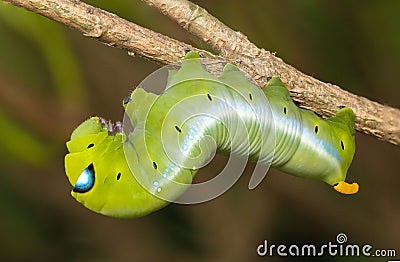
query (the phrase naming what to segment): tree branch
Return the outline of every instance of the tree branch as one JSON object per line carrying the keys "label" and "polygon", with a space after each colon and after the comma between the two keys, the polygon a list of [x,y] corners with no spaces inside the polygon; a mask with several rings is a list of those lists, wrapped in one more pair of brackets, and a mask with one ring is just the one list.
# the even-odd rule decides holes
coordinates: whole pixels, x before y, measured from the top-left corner
{"label": "tree branch", "polygon": [[137,25],[110,13],[76,0],[3,0],[42,15],[78,30],[86,36],[93,37],[108,45],[127,50],[129,55],[137,54],[163,64],[168,64],[182,60],[186,50],[197,50],[203,57],[227,60],[235,63],[247,73],[261,86],[265,84],[267,76],[280,76],[289,89],[294,100],[300,103],[302,107],[309,109],[325,117],[331,117],[342,105],[352,108],[356,115],[356,130],[374,136],[379,139],[400,146],[400,110],[374,102],[341,89],[338,86],[322,82],[307,75],[294,68],[264,49],[260,49],[248,40],[246,36],[229,28],[202,8],[186,0],[142,0],[145,2],[158,8],[162,13],[166,14],[191,33],[209,44],[223,56],[221,57],[215,56],[208,52],[191,46]]}
{"label": "tree branch", "polygon": [[398,145],[400,144],[400,110],[374,102],[341,89],[338,86],[322,82],[297,70],[269,52],[259,48],[251,42],[242,33],[233,30],[211,15],[204,9],[186,0],[142,0],[148,4],[155,6],[164,14],[168,16],[192,34],[197,36],[210,45],[228,60],[233,61],[256,80],[260,86],[265,85],[266,76],[279,76],[289,89],[294,100],[300,103],[302,107],[309,109],[325,117],[333,116],[340,106],[345,106],[353,109],[356,116],[356,129],[361,132],[372,135],[382,140]]}

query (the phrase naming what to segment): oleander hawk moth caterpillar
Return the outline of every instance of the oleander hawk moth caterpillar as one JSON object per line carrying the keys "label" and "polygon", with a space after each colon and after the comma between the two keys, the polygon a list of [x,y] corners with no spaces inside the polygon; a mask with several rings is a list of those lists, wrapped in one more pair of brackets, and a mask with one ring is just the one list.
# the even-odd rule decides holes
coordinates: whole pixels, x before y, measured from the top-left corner
{"label": "oleander hawk moth caterpillar", "polygon": [[345,183],[346,174],[355,153],[354,124],[354,112],[348,108],[341,108],[334,117],[324,120],[310,111],[298,108],[291,99],[288,91],[279,78],[271,78],[264,88],[257,88],[234,64],[224,63],[222,74],[216,76],[208,72],[200,62],[200,56],[194,52],[188,52],[179,69],[170,70],[165,91],[158,95],[137,87],[123,103],[128,121],[134,130],[123,132],[122,123],[118,122],[114,124],[99,117],[93,117],[85,121],[75,129],[66,145],[69,151],[65,158],[65,170],[73,189],[71,193],[74,198],[89,209],[102,214],[115,217],[139,217],[158,210],[177,198],[187,190],[198,170],[212,158],[214,152],[244,157],[261,164],[269,165],[292,175],[324,181],[341,193],[352,194],[358,192],[358,185]]}

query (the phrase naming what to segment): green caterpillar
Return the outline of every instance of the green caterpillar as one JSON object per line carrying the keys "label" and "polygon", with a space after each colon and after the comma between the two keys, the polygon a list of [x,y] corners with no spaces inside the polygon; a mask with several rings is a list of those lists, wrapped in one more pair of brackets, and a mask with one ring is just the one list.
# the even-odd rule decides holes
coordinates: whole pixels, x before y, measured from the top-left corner
{"label": "green caterpillar", "polygon": [[89,209],[102,214],[115,217],[139,217],[158,210],[179,197],[189,188],[196,173],[212,156],[214,152],[248,158],[261,164],[270,165],[295,176],[321,180],[333,186],[339,193],[352,194],[358,192],[358,185],[345,183],[346,174],[355,153],[354,126],[354,112],[348,108],[341,108],[333,118],[323,120],[310,111],[299,109],[290,98],[289,93],[279,78],[272,78],[262,90],[250,82],[240,70],[230,63],[225,64],[222,74],[218,78],[206,71],[201,64],[197,53],[189,51],[179,70],[170,70],[166,90],[158,96],[141,88],[136,88],[128,99],[124,99],[124,106],[128,121],[134,128],[132,132],[124,133],[121,122],[113,124],[98,117],[93,117],[84,122],[74,130],[67,144],[69,153],[65,156],[65,171],[73,188],[72,196]]}

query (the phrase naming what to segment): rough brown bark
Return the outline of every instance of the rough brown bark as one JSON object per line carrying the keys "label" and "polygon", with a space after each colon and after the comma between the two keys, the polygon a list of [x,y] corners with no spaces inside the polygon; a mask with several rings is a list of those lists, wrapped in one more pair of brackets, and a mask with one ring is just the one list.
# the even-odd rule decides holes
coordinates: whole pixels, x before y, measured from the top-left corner
{"label": "rough brown bark", "polygon": [[379,139],[400,146],[400,109],[389,107],[345,91],[334,85],[322,82],[297,70],[269,52],[256,46],[248,40],[246,36],[229,28],[202,8],[186,0],[142,0],[145,2],[158,8],[161,12],[170,17],[187,30],[212,46],[222,56],[215,56],[208,52],[191,46],[127,21],[113,14],[76,0],[4,0],[4,1],[24,8],[52,19],[80,31],[86,36],[93,37],[108,45],[127,50],[129,55],[137,54],[163,64],[167,64],[179,61],[184,57],[186,50],[196,50],[204,57],[224,59],[235,63],[251,76],[261,86],[265,84],[267,76],[279,76],[286,84],[290,90],[292,97],[303,107],[311,110],[325,117],[331,117],[341,105],[352,108],[356,115],[356,129],[360,132],[374,136]]}

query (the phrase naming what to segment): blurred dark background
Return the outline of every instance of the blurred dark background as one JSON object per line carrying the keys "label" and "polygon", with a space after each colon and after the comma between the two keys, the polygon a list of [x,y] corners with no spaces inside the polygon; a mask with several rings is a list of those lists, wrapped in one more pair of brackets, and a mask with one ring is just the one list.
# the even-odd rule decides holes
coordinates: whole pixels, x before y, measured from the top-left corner
{"label": "blurred dark background", "polygon": [[[127,220],[115,219],[96,214],[83,207],[70,196],[71,188],[64,173],[63,158],[66,152],[65,143],[76,126],[90,116],[98,115],[115,121],[122,119],[121,99],[129,94],[135,86],[159,66],[140,57],[131,58],[123,51],[109,47],[38,15],[0,2],[0,242],[0,259],[34,261],[52,259],[60,261],[124,261],[128,260],[205,261],[245,261],[259,260],[255,249],[266,239],[271,244],[310,244],[321,245],[330,241],[335,243],[337,234],[343,232],[348,235],[348,243],[369,244],[378,249],[395,249],[400,257],[399,148],[362,134],[356,134],[357,147],[354,161],[348,173],[348,181],[357,181],[362,189],[354,196],[340,195],[324,183],[293,177],[272,169],[262,184],[253,191],[246,189],[250,175],[246,173],[233,188],[219,198],[203,204],[187,206],[173,205],[143,218]],[[384,104],[400,107],[400,91],[398,81],[400,71],[400,1],[307,0],[203,1],[196,2],[231,27],[244,33],[257,45],[273,52],[298,69],[321,80],[337,84],[347,90]],[[155,10],[137,0],[128,1],[115,0],[111,1],[86,1],[136,23],[202,48],[206,46]],[[269,261],[388,261],[388,258],[369,258],[330,257],[315,259],[283,258],[275,256],[260,258]],[[223,166],[225,158],[220,157],[198,175],[206,175]]]}

